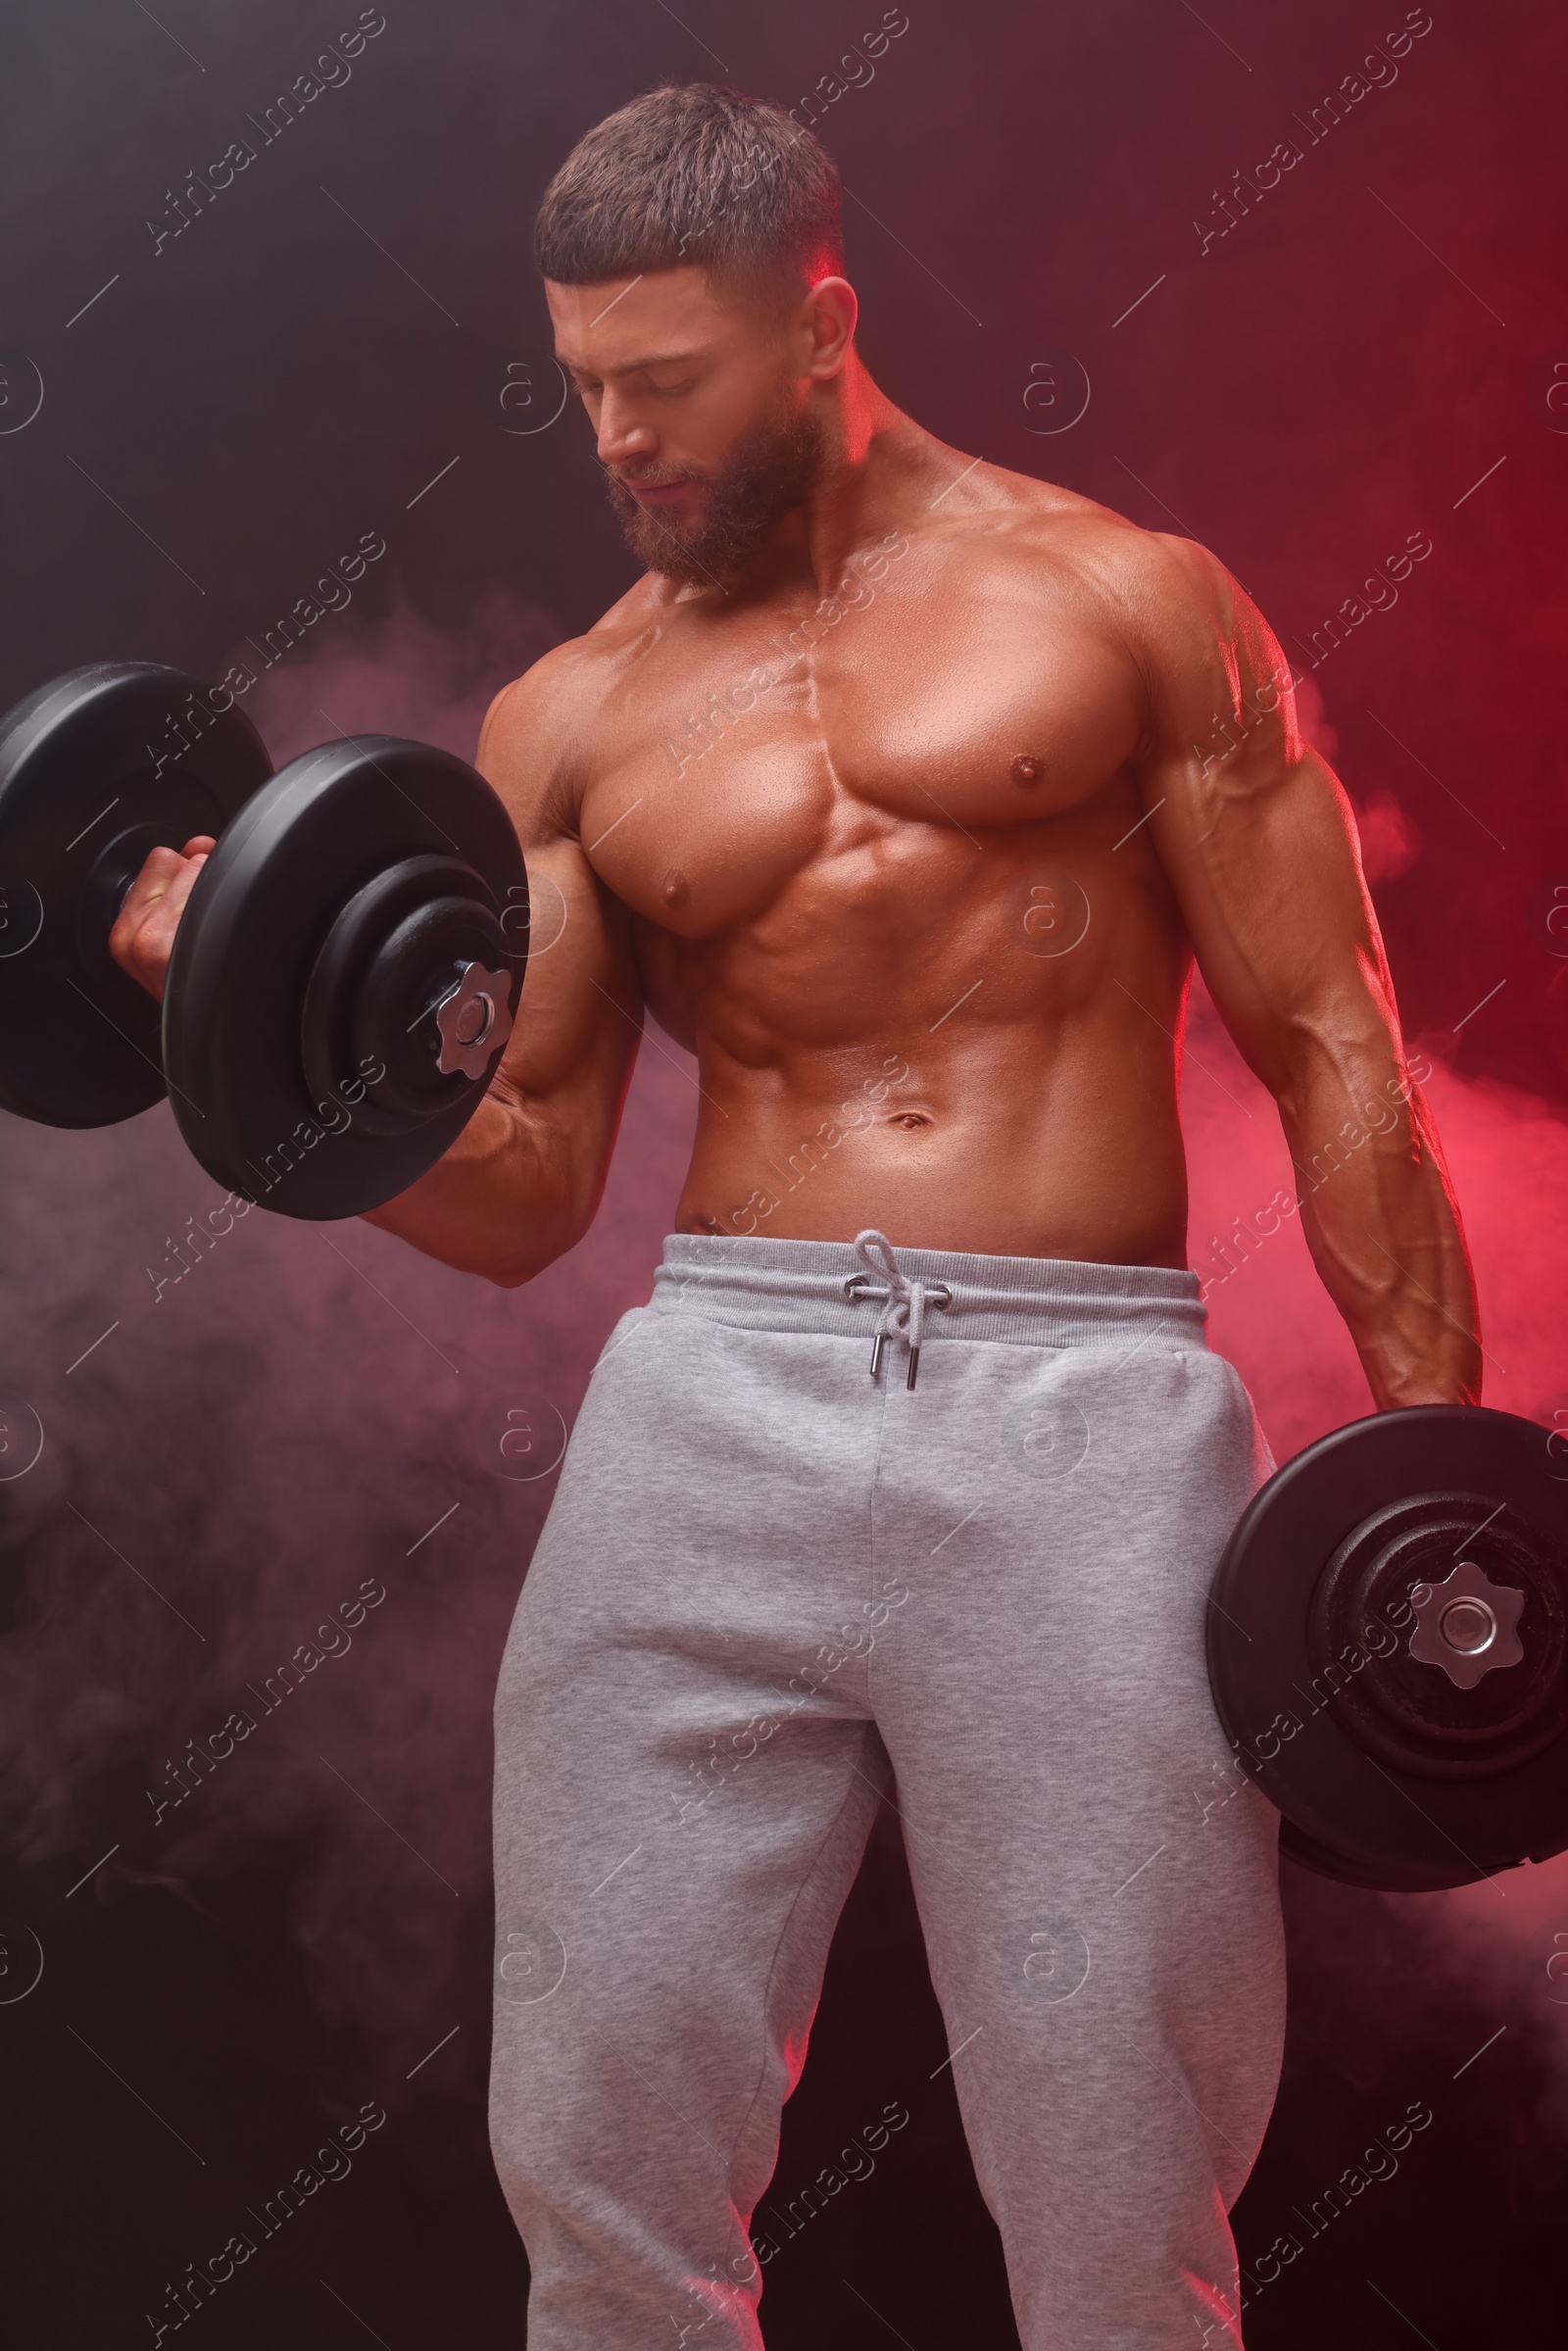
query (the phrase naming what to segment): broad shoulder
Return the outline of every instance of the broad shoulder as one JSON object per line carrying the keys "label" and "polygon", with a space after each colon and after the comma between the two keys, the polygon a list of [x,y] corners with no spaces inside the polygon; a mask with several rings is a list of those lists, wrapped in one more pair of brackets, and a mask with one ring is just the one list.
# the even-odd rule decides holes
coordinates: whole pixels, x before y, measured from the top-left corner
{"label": "broad shoulder", "polygon": [[609,693],[635,670],[663,636],[674,598],[665,584],[648,575],[636,582],[589,630],[553,648],[497,694],[490,706],[481,730],[475,765],[507,803],[525,844],[574,833],[582,795],[590,776],[581,757],[591,720]]}
{"label": "broad shoulder", "polygon": [[1143,528],[1104,505],[1057,486],[982,462],[972,462],[914,528],[936,548],[946,544],[956,554],[1013,561],[1076,582],[1087,595],[1102,601],[1134,642],[1156,650],[1163,636],[1232,630],[1237,617],[1237,589],[1222,563],[1206,549],[1193,540]]}
{"label": "broad shoulder", "polygon": [[987,574],[994,591],[1054,624],[1065,605],[1092,630],[1118,647],[1138,675],[1148,740],[1152,744],[1190,740],[1209,726],[1211,714],[1247,700],[1255,712],[1282,712],[1275,729],[1291,740],[1290,664],[1250,596],[1211,551],[1190,538],[1145,529],[1090,499],[983,463],[955,470],[951,494],[940,499],[925,527],[910,525],[910,540],[946,548],[956,569]]}

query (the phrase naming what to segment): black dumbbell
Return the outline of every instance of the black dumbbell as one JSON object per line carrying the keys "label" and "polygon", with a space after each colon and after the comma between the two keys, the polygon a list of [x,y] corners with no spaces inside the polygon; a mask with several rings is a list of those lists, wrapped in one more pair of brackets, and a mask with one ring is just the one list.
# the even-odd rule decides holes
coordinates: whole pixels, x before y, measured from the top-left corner
{"label": "black dumbbell", "polygon": [[[438,749],[379,735],[321,745],[274,774],[261,738],[231,699],[170,667],[130,663],[83,666],[35,691],[0,721],[0,1107],[62,1128],[112,1125],[169,1097],[183,1138],[206,1171],[231,1191],[294,1217],[328,1220],[375,1207],[408,1187],[448,1149],[477,1108],[514,1020],[529,944],[526,867],[503,802],[469,766]],[[174,848],[203,833],[218,840],[180,917],[161,1009],[109,955],[107,938],[127,888],[155,845]]]}
{"label": "black dumbbell", "polygon": [[1368,1887],[1423,1891],[1463,1884],[1568,1848],[1568,1440],[1521,1417],[1479,1407],[1420,1406],[1361,1419],[1306,1447],[1261,1488],[1236,1528],[1211,1585],[1207,1637],[1210,1687],[1238,1762],[1282,1813],[1281,1850],[1323,1874]]}

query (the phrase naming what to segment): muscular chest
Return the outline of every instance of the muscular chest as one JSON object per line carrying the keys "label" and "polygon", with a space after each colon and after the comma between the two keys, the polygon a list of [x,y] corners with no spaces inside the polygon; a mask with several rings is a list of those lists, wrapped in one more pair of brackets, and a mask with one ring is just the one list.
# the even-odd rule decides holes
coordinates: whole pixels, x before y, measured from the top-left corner
{"label": "muscular chest", "polygon": [[861,888],[867,854],[903,851],[918,861],[921,839],[991,835],[1070,817],[1096,799],[1126,764],[1140,726],[1137,680],[1126,653],[1074,596],[1002,570],[991,578],[943,577],[906,541],[884,551],[817,609],[783,604],[683,626],[680,609],[641,646],[607,692],[584,737],[581,838],[595,867],[623,903],[662,927],[695,939],[764,917],[808,874],[814,899]]}

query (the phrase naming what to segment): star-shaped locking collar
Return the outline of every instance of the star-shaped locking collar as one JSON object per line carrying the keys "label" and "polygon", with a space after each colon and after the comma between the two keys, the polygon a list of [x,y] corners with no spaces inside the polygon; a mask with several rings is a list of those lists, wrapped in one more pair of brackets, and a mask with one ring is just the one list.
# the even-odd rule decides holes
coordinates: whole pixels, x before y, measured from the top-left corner
{"label": "star-shaped locking collar", "polygon": [[1526,1594],[1515,1588],[1494,1585],[1476,1562],[1464,1559],[1441,1585],[1416,1584],[1410,1594],[1417,1623],[1406,1649],[1412,1659],[1442,1668],[1458,1689],[1472,1690],[1489,1671],[1521,1663],[1525,1652],[1516,1631]]}
{"label": "star-shaped locking collar", "polygon": [[437,1067],[444,1073],[460,1072],[474,1080],[482,1077],[497,1051],[506,1044],[513,1025],[510,1007],[512,981],[509,974],[489,970],[476,961],[467,963],[445,998],[434,1008],[440,1040]]}

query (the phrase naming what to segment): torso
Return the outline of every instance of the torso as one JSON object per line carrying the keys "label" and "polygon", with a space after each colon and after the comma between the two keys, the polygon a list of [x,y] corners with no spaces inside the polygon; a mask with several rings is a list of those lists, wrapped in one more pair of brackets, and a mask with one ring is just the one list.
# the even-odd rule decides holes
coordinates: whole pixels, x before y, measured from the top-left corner
{"label": "torso", "polygon": [[807,632],[810,591],[728,606],[642,587],[582,641],[576,725],[558,779],[594,870],[629,911],[644,997],[660,1024],[698,1054],[701,1097],[696,1146],[675,1220],[680,1230],[845,1240],[869,1223],[908,1246],[1160,1265],[1185,1265],[1186,1184],[1176,1107],[1175,1053],[1190,955],[1178,908],[1141,824],[1137,757],[1146,719],[1143,680],[1110,580],[1133,527],[1079,499],[986,468],[983,506],[920,512],[851,558],[842,589]]}

